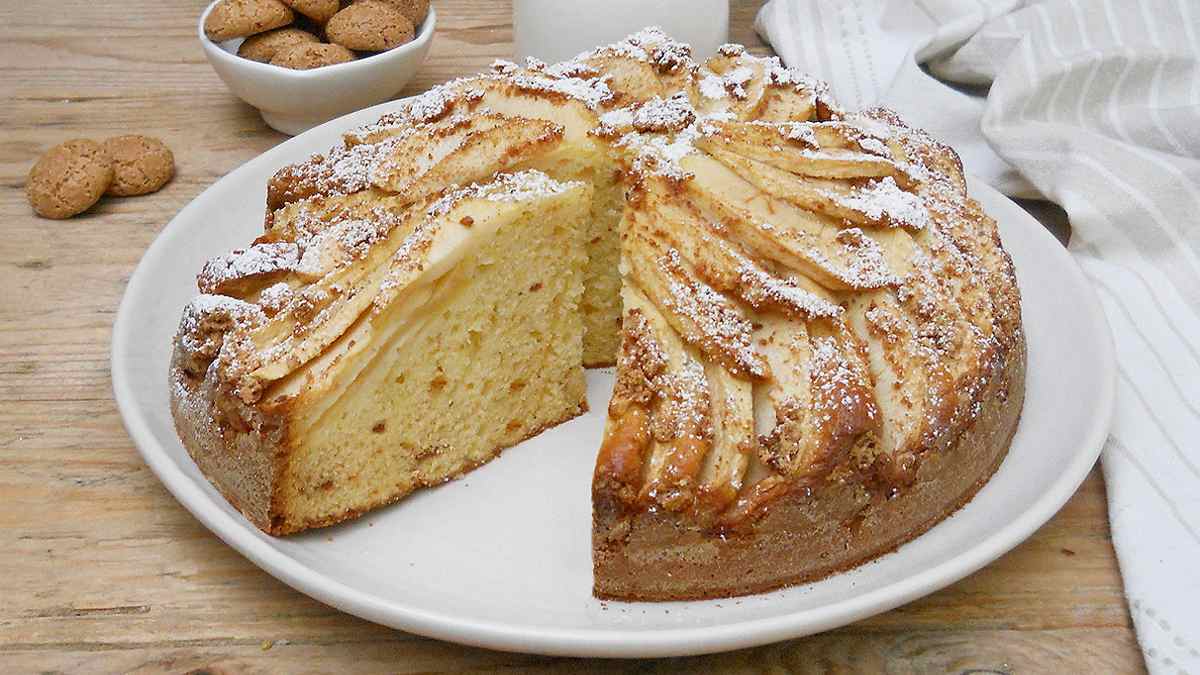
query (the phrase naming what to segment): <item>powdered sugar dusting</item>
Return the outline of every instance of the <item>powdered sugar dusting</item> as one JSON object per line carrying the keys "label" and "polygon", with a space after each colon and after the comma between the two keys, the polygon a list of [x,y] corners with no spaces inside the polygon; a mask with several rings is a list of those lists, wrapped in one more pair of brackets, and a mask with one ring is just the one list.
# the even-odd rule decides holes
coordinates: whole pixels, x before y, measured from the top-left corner
{"label": "powdered sugar dusting", "polygon": [[900,226],[916,230],[924,229],[929,223],[929,214],[924,201],[919,195],[904,191],[890,175],[880,179],[871,181],[864,187],[846,194],[831,192],[824,193],[843,206],[862,213],[871,221],[890,226]]}
{"label": "powdered sugar dusting", "polygon": [[296,244],[289,242],[256,244],[246,249],[238,249],[225,256],[214,258],[207,262],[197,279],[198,288],[204,293],[217,292],[223,285],[238,280],[275,273],[296,270],[299,261],[300,249]]}
{"label": "powdered sugar dusting", "polygon": [[631,168],[637,173],[651,173],[681,180],[688,178],[689,174],[679,165],[680,160],[695,151],[693,143],[698,134],[695,126],[691,126],[672,137],[660,135],[646,136],[634,132],[624,136],[614,145],[633,149],[635,154]]}
{"label": "powdered sugar dusting", "polygon": [[666,99],[655,97],[648,101],[608,112],[601,116],[599,125],[596,130],[596,134],[603,137],[609,137],[634,131],[645,133],[681,132],[696,119],[696,113],[685,93],[680,92]]}
{"label": "powdered sugar dusting", "polygon": [[686,276],[682,274],[683,264],[677,250],[669,248],[659,262],[669,279],[668,296],[661,300],[669,310],[684,317],[700,331],[704,347],[709,353],[726,354],[742,370],[756,377],[763,377],[766,373],[765,363],[752,344],[752,326],[738,315],[725,297],[704,283],[685,283]]}
{"label": "powdered sugar dusting", "polygon": [[835,317],[842,314],[842,308],[806,289],[793,280],[777,278],[752,265],[744,264],[738,268],[739,279],[748,301],[755,305],[771,304],[786,307],[808,318],[827,317]]}
{"label": "powdered sugar dusting", "polygon": [[882,249],[879,244],[865,234],[859,227],[842,229],[837,236],[837,240],[847,254],[845,265],[835,264],[820,249],[812,248],[807,252],[810,259],[851,287],[857,289],[870,289],[899,284],[900,280],[891,272]]}
{"label": "powdered sugar dusting", "polygon": [[365,257],[373,244],[385,237],[401,220],[399,215],[383,208],[374,208],[362,216],[338,218],[305,242],[303,253],[297,267],[298,271],[315,276],[325,274],[337,267]]}
{"label": "powdered sugar dusting", "polygon": [[755,70],[745,66],[740,66],[723,75],[713,74],[705,76],[699,83],[699,89],[702,96],[707,99],[716,100],[731,97],[736,100],[744,100],[749,96],[746,87],[755,76]]}
{"label": "powdered sugar dusting", "polygon": [[780,126],[783,136],[789,140],[795,141],[808,148],[814,150],[819,148],[818,140],[814,129],[811,124],[795,122],[797,123],[786,123]]}
{"label": "powdered sugar dusting", "polygon": [[444,215],[460,202],[467,199],[484,199],[497,202],[519,202],[559,194],[578,186],[578,183],[566,183],[554,180],[539,170],[528,170],[516,173],[499,173],[490,183],[476,184],[450,191],[427,209],[427,215],[435,217]]}
{"label": "powdered sugar dusting", "polygon": [[589,80],[574,78],[563,78],[545,77],[527,74],[516,74],[507,76],[508,82],[517,88],[532,92],[559,94],[582,102],[593,109],[612,100],[613,94],[608,85],[608,77]]}

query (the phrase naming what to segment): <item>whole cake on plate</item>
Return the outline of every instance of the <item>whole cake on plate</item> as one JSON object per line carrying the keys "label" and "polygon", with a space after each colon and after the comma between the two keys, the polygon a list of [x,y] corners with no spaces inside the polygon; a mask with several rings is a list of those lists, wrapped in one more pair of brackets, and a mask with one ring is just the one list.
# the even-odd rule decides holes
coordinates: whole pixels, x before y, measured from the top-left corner
{"label": "whole cake on plate", "polygon": [[245,248],[208,262],[197,280],[201,295],[184,310],[171,368],[172,408],[181,438],[199,467],[231,504],[265,532],[281,535],[343,521],[475,468],[506,448],[586,410],[583,367],[616,364],[616,381],[592,479],[594,591],[599,597],[653,600],[708,598],[752,593],[815,579],[872,559],[919,535],[968,501],[1000,465],[1015,430],[1023,402],[1025,355],[1017,282],[993,222],[970,196],[955,152],[884,110],[843,112],[820,83],[732,45],[700,64],[686,46],[652,29],[560,64],[498,62],[485,74],[448,83],[349,133],[329,152],[280,170],[268,183],[265,232]]}

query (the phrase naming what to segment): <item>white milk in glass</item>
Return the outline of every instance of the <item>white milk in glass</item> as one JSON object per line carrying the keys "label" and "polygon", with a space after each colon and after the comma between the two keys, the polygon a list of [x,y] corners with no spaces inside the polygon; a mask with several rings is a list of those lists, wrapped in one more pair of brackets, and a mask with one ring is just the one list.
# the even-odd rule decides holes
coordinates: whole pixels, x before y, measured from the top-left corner
{"label": "white milk in glass", "polygon": [[516,59],[532,56],[550,62],[566,60],[597,46],[615,42],[647,26],[658,26],[674,38],[691,44],[697,58],[709,57],[728,40],[729,0],[514,0],[514,32]]}

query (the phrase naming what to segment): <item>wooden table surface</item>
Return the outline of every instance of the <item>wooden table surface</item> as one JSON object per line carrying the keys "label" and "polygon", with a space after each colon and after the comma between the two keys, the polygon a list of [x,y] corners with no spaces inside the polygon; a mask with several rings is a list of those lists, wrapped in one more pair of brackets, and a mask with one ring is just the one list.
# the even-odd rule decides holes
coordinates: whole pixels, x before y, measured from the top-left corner
{"label": "wooden table surface", "polygon": [[[0,672],[41,672],[433,672],[500,669],[542,673],[711,671],[768,672],[886,669],[893,672],[1044,671],[1081,667],[1086,673],[1142,670],[1111,542],[1102,478],[1097,468],[1063,510],[1028,541],[983,570],[942,591],[888,613],[821,635],[711,657],[637,662],[582,661],[493,652],[449,644],[384,628],[330,609],[275,580],[226,546],[182,509],[144,465],[123,428],[111,394],[109,371],[110,328],[128,277],[147,246],[173,215],[220,176],[285,139],[265,126],[255,111],[232,96],[208,66],[195,39],[195,22],[205,0],[140,0],[107,3],[90,0],[34,0],[0,5],[0,333]],[[39,220],[28,208],[23,189],[28,169],[40,153],[62,140],[136,132],[162,137],[176,153],[178,177],[158,194],[138,198],[105,200],[85,215],[66,221]],[[430,58],[405,94],[479,69],[495,58],[511,56],[509,2],[485,0],[435,0],[441,20]],[[750,27],[758,2],[735,2],[733,38],[766,51]]]}

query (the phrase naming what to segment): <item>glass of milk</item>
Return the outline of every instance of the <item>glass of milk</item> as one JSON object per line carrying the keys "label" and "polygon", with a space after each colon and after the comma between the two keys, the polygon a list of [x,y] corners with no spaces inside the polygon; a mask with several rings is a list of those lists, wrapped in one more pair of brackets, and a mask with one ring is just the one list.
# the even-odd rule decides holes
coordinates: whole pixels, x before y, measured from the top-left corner
{"label": "glass of milk", "polygon": [[718,47],[728,41],[729,0],[514,0],[513,18],[516,58],[521,59],[531,56],[551,63],[569,59],[598,46],[613,43],[648,26],[658,26],[673,38],[691,44],[695,58],[705,58],[715,53]]}

